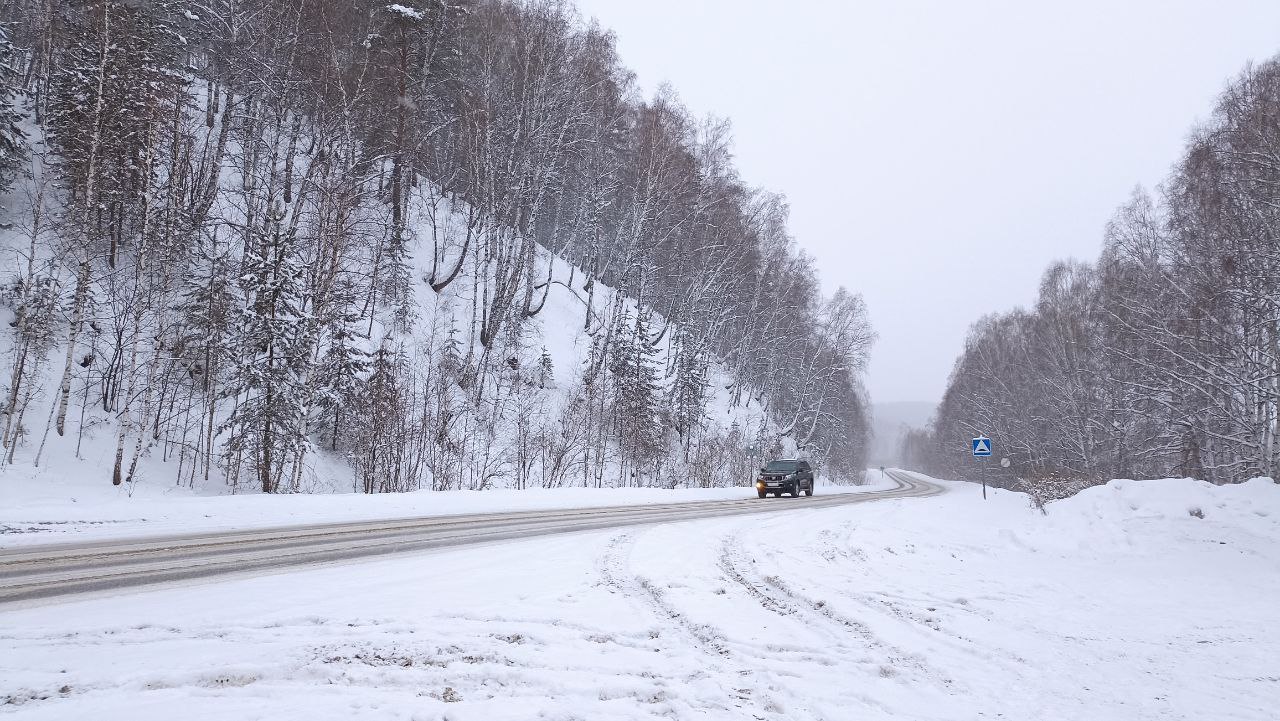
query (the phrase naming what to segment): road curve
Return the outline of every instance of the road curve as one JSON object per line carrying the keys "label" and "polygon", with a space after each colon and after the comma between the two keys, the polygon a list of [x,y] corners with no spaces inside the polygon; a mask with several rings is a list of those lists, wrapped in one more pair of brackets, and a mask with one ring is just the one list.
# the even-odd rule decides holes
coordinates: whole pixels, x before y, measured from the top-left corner
{"label": "road curve", "polygon": [[727,500],[580,509],[457,515],[365,522],[323,524],[247,531],[38,546],[0,552],[0,605],[252,571],[259,571],[394,553],[462,546],[533,536],[745,514],[824,508],[885,499],[932,496],[944,491],[942,487],[901,471],[886,471],[896,485],[891,489],[855,494],[836,494],[797,498]]}

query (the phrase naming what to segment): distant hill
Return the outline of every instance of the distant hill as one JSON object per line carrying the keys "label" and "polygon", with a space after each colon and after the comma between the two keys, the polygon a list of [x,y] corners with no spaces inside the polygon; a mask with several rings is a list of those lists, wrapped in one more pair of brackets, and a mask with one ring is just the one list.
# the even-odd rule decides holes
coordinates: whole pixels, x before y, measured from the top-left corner
{"label": "distant hill", "polygon": [[893,465],[897,462],[898,442],[902,431],[908,427],[923,427],[928,423],[936,408],[936,403],[924,401],[899,401],[872,404],[873,417],[872,422],[873,439],[870,445],[869,462],[870,466]]}

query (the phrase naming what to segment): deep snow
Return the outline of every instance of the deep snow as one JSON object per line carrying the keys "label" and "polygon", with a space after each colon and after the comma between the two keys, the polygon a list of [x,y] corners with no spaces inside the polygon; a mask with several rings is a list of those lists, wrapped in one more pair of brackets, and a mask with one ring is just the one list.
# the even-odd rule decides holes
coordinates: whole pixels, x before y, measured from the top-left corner
{"label": "deep snow", "polygon": [[710,718],[715,719],[1274,719],[1280,694],[1280,487],[1263,479],[1232,488],[1170,480],[1112,483],[1035,511],[1024,495],[996,489],[985,502],[976,486],[956,483],[944,496],[557,536],[134,593],[0,612],[0,700],[15,717],[34,719],[404,719],[433,720]]}

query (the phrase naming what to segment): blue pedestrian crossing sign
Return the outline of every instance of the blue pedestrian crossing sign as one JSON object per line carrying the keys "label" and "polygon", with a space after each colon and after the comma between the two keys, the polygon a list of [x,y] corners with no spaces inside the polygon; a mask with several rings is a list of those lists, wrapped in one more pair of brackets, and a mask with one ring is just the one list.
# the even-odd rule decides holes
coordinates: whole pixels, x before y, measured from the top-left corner
{"label": "blue pedestrian crossing sign", "polygon": [[972,453],[975,458],[984,457],[990,457],[992,454],[992,443],[991,439],[983,436],[980,436],[972,439]]}

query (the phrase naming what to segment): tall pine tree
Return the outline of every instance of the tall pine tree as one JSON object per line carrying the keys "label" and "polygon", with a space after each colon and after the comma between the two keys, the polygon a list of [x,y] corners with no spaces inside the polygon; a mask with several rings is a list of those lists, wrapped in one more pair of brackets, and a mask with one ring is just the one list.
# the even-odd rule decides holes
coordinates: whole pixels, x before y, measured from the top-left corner
{"label": "tall pine tree", "polygon": [[667,396],[667,409],[671,422],[682,443],[686,443],[701,423],[706,404],[709,383],[707,379],[707,363],[704,355],[695,345],[688,330],[682,325],[677,332],[675,342],[677,352],[673,372],[674,379]]}
{"label": "tall pine tree", "polygon": [[241,283],[249,300],[240,329],[238,364],[233,387],[240,399],[227,425],[232,430],[227,450],[237,455],[247,454],[251,469],[263,492],[280,492],[285,467],[300,458],[307,442],[303,429],[307,390],[304,385],[309,359],[304,347],[303,274],[294,234],[283,224],[284,210],[275,204],[262,225],[253,229],[253,244],[246,252]]}
{"label": "tall pine tree", "polygon": [[640,475],[644,469],[662,450],[663,434],[659,419],[660,393],[656,340],[650,331],[647,314],[642,311],[632,321],[629,311],[621,317],[613,346],[610,350],[611,397],[614,425],[624,471]]}
{"label": "tall pine tree", "polygon": [[328,435],[330,448],[336,450],[346,430],[347,419],[355,406],[361,403],[370,369],[370,354],[360,346],[356,328],[360,319],[353,306],[344,303],[344,307],[329,324],[326,347],[320,359],[314,380],[317,411],[321,414],[317,427]]}

